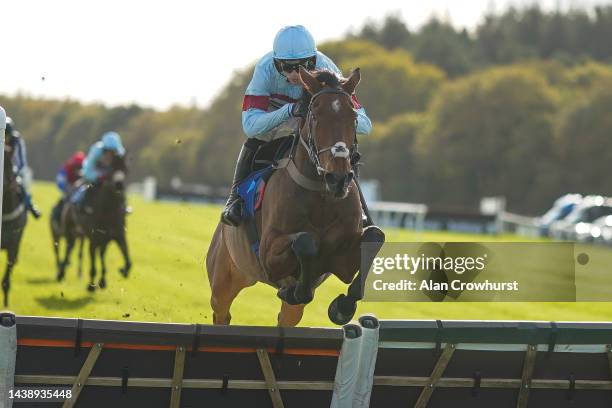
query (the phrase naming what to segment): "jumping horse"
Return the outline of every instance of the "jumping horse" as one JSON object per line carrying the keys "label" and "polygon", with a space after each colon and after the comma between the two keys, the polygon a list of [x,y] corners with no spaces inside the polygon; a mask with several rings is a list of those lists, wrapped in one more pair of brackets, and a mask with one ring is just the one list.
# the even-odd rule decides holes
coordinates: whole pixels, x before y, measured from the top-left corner
{"label": "jumping horse", "polygon": [[[300,76],[308,108],[290,153],[276,164],[277,168],[268,179],[261,204],[255,215],[257,230],[260,236],[258,257],[249,245],[244,245],[245,226],[233,227],[218,223],[207,254],[206,264],[211,290],[211,302],[214,324],[229,324],[231,320],[230,305],[241,290],[260,281],[276,287],[282,304],[278,319],[278,326],[295,326],[301,320],[305,305],[313,300],[315,289],[332,273],[349,286],[347,294],[341,294],[328,306],[329,319],[336,324],[344,324],[351,320],[356,310],[356,302],[362,299],[367,275],[374,257],[384,242],[384,233],[376,226],[363,227],[360,194],[350,158],[356,146],[356,127],[357,115],[351,98],[360,80],[360,69],[354,70],[348,79],[340,79],[328,71],[311,73],[300,67]],[[362,257],[361,244],[374,245],[374,250],[366,251]]]}

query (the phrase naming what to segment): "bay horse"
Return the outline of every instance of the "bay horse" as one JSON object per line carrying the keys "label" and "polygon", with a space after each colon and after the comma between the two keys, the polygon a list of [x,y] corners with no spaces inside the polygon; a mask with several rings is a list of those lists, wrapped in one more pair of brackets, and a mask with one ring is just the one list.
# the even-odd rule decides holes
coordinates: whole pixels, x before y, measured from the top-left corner
{"label": "bay horse", "polygon": [[[267,182],[262,203],[255,215],[260,239],[258,257],[245,240],[247,235],[244,223],[237,228],[218,223],[206,257],[206,265],[210,285],[214,324],[229,324],[231,320],[230,308],[233,301],[241,290],[258,282],[264,282],[278,289],[277,295],[283,301],[277,322],[279,326],[296,326],[301,319],[304,307],[314,298],[314,290],[332,273],[349,286],[348,293],[339,295],[328,307],[328,317],[336,324],[345,324],[354,316],[357,301],[363,298],[365,281],[374,257],[384,242],[385,234],[376,226],[363,227],[361,202],[350,158],[356,143],[356,125],[357,115],[351,98],[360,80],[360,69],[354,70],[348,79],[340,79],[328,71],[310,72],[300,67],[300,78],[305,90],[303,96],[309,109],[302,123],[289,156],[281,160]],[[361,259],[361,243],[373,243],[376,249]]]}
{"label": "bay horse", "polygon": [[5,144],[4,155],[3,180],[2,215],[1,243],[0,247],[7,251],[7,264],[2,281],[2,285],[4,302],[4,307],[8,306],[12,270],[17,263],[20,244],[24,229],[27,222],[27,213],[21,187],[18,179],[13,170],[13,153]]}
{"label": "bay horse", "polygon": [[[127,279],[132,264],[129,254],[126,236],[126,210],[125,181],[127,173],[127,168],[124,156],[113,154],[109,171],[102,180],[87,187],[91,196],[88,200],[91,204],[91,215],[79,209],[77,205],[71,202],[67,203],[62,219],[66,231],[75,230],[83,234],[89,240],[90,270],[90,280],[86,290],[94,292],[97,286],[102,289],[106,288],[106,268],[105,255],[109,242],[116,241],[124,259],[124,266],[118,270]],[[98,254],[101,262],[101,276],[96,286],[95,280],[97,272],[96,263]],[[66,259],[70,257],[70,252],[66,252]]]}

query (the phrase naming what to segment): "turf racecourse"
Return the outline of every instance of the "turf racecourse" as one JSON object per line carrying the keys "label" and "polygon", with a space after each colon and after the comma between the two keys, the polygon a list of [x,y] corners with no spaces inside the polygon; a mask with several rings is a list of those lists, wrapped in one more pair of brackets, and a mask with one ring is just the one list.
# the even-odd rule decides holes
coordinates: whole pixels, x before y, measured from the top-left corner
{"label": "turf racecourse", "polygon": [[[114,243],[107,252],[108,288],[90,295],[86,290],[89,268],[88,256],[86,252],[82,279],[77,278],[76,251],[64,282],[56,283],[49,223],[50,208],[60,195],[51,183],[35,183],[34,196],[44,214],[40,220],[29,219],[22,243],[19,262],[14,270],[10,309],[19,314],[32,315],[167,322],[211,323],[210,292],[204,266],[204,259],[210,239],[219,216],[219,206],[194,205],[175,203],[146,203],[138,197],[128,198],[135,212],[128,218],[128,239],[134,266],[128,279],[121,277],[117,269],[123,264],[118,249]],[[373,312],[381,319],[464,319],[612,321],[612,303],[435,303],[361,303],[357,314]],[[274,289],[261,283],[243,291],[232,306],[233,324],[274,325],[280,305]],[[327,307],[331,300],[347,288],[333,276],[317,290],[315,300],[307,307],[301,326],[333,326],[327,317]],[[424,233],[418,240],[447,241],[492,240],[490,236],[467,235],[443,233]],[[417,235],[412,231],[386,230],[388,241],[408,241],[417,239]],[[522,240],[517,237],[503,235],[502,240]],[[4,269],[7,256],[3,253],[0,258]]]}

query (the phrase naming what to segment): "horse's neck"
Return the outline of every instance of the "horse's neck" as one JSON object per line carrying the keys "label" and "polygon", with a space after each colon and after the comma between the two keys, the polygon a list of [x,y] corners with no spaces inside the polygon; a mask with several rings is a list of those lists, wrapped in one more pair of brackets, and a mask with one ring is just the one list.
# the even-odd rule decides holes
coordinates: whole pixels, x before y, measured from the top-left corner
{"label": "horse's neck", "polygon": [[114,189],[106,185],[101,185],[98,194],[99,199],[98,202],[100,207],[107,209],[117,209],[121,207],[123,203],[123,194],[117,194]]}
{"label": "horse's neck", "polygon": [[[2,208],[2,213],[6,214],[11,212],[20,205],[19,191],[19,186],[14,178],[7,176],[11,173],[5,173],[3,185]],[[8,170],[12,172],[12,169]]]}

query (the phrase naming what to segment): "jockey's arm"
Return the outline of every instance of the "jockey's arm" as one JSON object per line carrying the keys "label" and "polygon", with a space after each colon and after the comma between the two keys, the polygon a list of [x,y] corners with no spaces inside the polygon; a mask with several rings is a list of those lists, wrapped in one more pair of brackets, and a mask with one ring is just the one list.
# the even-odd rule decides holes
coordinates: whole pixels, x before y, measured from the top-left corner
{"label": "jockey's arm", "polygon": [[15,146],[14,158],[17,171],[17,175],[23,175],[24,170],[28,166],[27,157],[27,153],[25,143],[23,139],[20,137],[16,139]]}
{"label": "jockey's arm", "polygon": [[357,114],[357,127],[356,132],[359,134],[363,134],[367,135],[367,134],[371,133],[372,125],[371,121],[367,115],[364,108],[361,106],[356,110]]}
{"label": "jockey's arm", "polygon": [[61,192],[65,192],[68,180],[67,182],[67,176],[66,171],[64,167],[62,167],[58,172],[56,176],[56,183]]}
{"label": "jockey's arm", "polygon": [[250,106],[254,98],[260,99],[262,106],[263,103],[268,104],[269,96],[263,96],[245,95],[244,99],[242,117],[242,124],[244,132],[249,138],[255,137],[258,135],[263,134],[278,126],[290,118],[290,112],[291,104],[287,104],[272,112],[267,112],[262,109],[256,107]]}
{"label": "jockey's arm", "polygon": [[269,71],[271,67],[265,64],[265,59],[256,65],[253,76],[246,90],[243,102],[242,123],[244,133],[250,138],[263,134],[278,126],[290,118],[290,111],[291,105],[287,104],[272,112],[268,112],[269,107],[271,74]]}
{"label": "jockey's arm", "polygon": [[83,177],[87,182],[92,183],[96,182],[101,173],[97,169],[97,163],[101,156],[102,152],[102,147],[96,143],[91,147],[85,160],[83,166]]}

